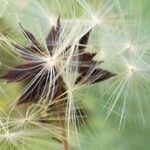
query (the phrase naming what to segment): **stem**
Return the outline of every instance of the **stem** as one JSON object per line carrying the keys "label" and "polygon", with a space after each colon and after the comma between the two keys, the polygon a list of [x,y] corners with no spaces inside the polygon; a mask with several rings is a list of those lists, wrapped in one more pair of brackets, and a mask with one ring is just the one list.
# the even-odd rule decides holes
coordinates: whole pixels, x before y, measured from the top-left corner
{"label": "stem", "polygon": [[69,146],[67,138],[67,135],[65,127],[65,121],[62,119],[60,119],[59,122],[59,124],[62,129],[62,142],[63,150],[69,150]]}
{"label": "stem", "polygon": [[[67,138],[66,128],[65,121],[61,116],[61,113],[60,115],[58,111],[57,115],[59,120],[59,125],[62,130],[62,134],[61,132],[62,136],[62,142],[63,150],[69,150],[70,148],[69,147],[68,138],[67,140],[68,136]],[[61,79],[63,78],[59,78],[57,81],[57,84],[59,88],[58,89],[57,94],[56,92],[56,97],[59,97],[66,98],[66,95],[62,94],[66,92],[66,91],[63,86],[64,84],[63,80]],[[66,107],[62,108],[62,110],[66,109],[64,108]],[[59,111],[59,105],[57,106],[58,108]]]}

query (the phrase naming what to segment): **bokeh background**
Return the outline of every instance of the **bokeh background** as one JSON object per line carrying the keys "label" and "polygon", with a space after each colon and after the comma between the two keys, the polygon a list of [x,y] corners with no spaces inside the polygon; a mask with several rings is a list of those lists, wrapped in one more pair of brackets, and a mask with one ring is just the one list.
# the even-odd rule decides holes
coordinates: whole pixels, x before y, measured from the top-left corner
{"label": "bokeh background", "polygon": [[[38,36],[37,26],[41,26],[41,31],[46,32],[48,29],[48,24],[51,22],[60,14],[62,20],[78,21],[79,19],[84,22],[88,20],[90,25],[98,22],[91,36],[90,43],[89,43],[91,52],[96,51],[98,54],[97,59],[101,59],[106,62],[102,66],[118,74],[118,75],[112,79],[99,84],[84,88],[75,94],[75,99],[77,103],[86,109],[88,120],[85,124],[80,127],[80,132],[85,136],[81,138],[81,143],[83,146],[83,150],[150,150],[150,107],[150,66],[150,16],[150,1],[148,0],[99,0],[18,0],[0,0],[0,31],[3,35],[0,36],[0,40],[3,39],[5,35],[8,39],[12,39],[18,41],[24,45],[25,42],[18,25],[18,20],[31,31]],[[7,83],[3,80],[0,80],[0,107],[5,110],[9,109],[8,105],[13,101],[20,89],[21,85],[17,83]],[[21,60],[14,55],[6,44],[1,41],[0,42],[0,75],[3,75],[7,71],[9,67],[14,65],[21,61]],[[126,65],[126,61],[130,61],[134,64],[138,66],[137,75],[136,73],[125,81],[124,79],[129,68]],[[128,43],[129,39],[134,43],[134,47],[128,44],[124,51],[124,45]],[[40,149],[34,141],[31,149]],[[130,53],[130,48],[136,51]],[[44,150],[50,149],[45,145]],[[104,20],[102,24],[100,19]]]}

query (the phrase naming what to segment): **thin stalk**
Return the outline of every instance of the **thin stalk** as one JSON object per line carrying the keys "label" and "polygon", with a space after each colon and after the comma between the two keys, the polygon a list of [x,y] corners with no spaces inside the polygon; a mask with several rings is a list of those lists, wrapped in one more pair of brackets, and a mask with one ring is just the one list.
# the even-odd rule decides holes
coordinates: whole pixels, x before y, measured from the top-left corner
{"label": "thin stalk", "polygon": [[[62,141],[63,150],[69,150],[70,149],[69,146],[68,139],[66,131],[66,129],[65,118],[64,120],[59,112],[57,114],[59,122],[59,125],[62,130],[61,132],[62,136],[61,134],[62,137],[61,141]],[[65,96],[64,94],[66,91],[63,85],[64,85],[64,83],[62,79],[60,77],[57,81],[58,86],[59,84],[58,94],[57,92],[57,97],[61,96],[62,98],[66,98],[66,94]],[[65,107],[63,107],[62,110],[65,110]],[[58,109],[59,111],[59,107],[58,105]]]}
{"label": "thin stalk", "polygon": [[59,117],[60,118],[59,121],[59,126],[61,127],[62,131],[61,135],[62,133],[62,142],[63,150],[69,150],[69,144],[67,139],[67,135],[65,125],[65,121]]}

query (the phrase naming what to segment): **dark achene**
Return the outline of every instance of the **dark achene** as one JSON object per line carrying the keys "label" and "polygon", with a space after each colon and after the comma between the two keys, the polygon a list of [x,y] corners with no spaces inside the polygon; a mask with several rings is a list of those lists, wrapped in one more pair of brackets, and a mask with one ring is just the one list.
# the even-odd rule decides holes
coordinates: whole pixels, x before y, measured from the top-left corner
{"label": "dark achene", "polygon": [[[29,83],[33,80],[38,73],[44,69],[43,61],[39,62],[33,57],[36,53],[36,56],[44,56],[45,54],[45,49],[38,41],[31,32],[30,32],[26,30],[20,25],[23,31],[23,35],[31,42],[31,46],[29,47],[21,47],[20,45],[12,43],[13,46],[20,51],[20,56],[24,59],[26,63],[15,67],[13,69],[9,70],[7,74],[2,77],[2,78],[7,80],[10,82],[20,82],[25,81]],[[89,31],[80,39],[78,44],[80,44],[75,47],[75,52],[78,56],[78,71],[80,75],[78,77],[75,83],[78,84],[79,82],[83,84],[91,84],[103,81],[108,79],[115,75],[115,74],[112,73],[106,70],[104,70],[100,68],[94,68],[95,64],[98,63],[102,63],[100,62],[94,62],[93,57],[97,54],[95,53],[91,54],[85,51],[86,46],[88,42],[89,36],[91,31]],[[47,90],[49,85],[48,82],[51,82],[47,79],[49,72],[45,70],[39,77],[39,82],[33,82],[27,90],[23,93],[21,95],[19,99],[18,104],[30,102],[34,102],[38,101],[41,97],[46,98],[48,90]],[[58,18],[57,23],[57,25],[51,29],[46,38],[46,42],[48,51],[51,56],[52,56],[54,52],[53,51],[56,46],[59,39],[61,33],[61,29],[60,18]],[[53,99],[62,95],[62,92],[65,92],[65,87],[62,76],[61,75],[57,76],[59,71],[54,65],[53,70],[53,78],[58,76],[56,80],[54,84],[55,84],[54,94]],[[68,51],[68,47],[72,47],[69,44],[67,48],[66,46],[66,54]],[[74,57],[76,56],[71,56]],[[61,88],[61,93],[60,91]]]}

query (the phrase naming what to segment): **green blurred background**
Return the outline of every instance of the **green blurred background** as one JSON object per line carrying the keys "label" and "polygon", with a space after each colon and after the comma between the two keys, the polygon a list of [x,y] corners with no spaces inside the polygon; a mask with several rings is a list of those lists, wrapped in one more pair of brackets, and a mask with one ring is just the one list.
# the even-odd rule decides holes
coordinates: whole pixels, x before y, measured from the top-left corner
{"label": "green blurred background", "polygon": [[[148,109],[150,105],[149,100],[150,95],[149,90],[149,83],[147,83],[147,89],[143,92],[145,92],[143,97],[142,92],[140,98],[143,109],[142,115],[144,119],[144,123],[142,122],[137,109],[135,107],[133,103],[137,101],[133,99],[132,105],[126,108],[127,115],[123,123],[123,127],[119,131],[119,122],[122,104],[118,105],[119,109],[115,109],[106,121],[106,116],[108,111],[105,103],[111,94],[111,90],[107,95],[103,95],[104,91],[109,87],[109,85],[118,80],[119,76],[111,81],[107,81],[89,88],[83,89],[79,94],[77,99],[81,102],[78,102],[87,109],[88,117],[88,122],[85,126],[81,126],[80,132],[84,135],[83,142],[81,142],[83,146],[83,150],[150,150],[150,117]],[[18,28],[17,18],[26,26],[31,30],[32,30],[36,33],[34,25],[35,25],[36,21],[44,24],[47,20],[47,16],[41,10],[41,6],[43,7],[48,15],[56,17],[59,14],[65,18],[77,18],[83,15],[87,18],[90,16],[84,14],[88,14],[88,7],[82,7],[87,5],[91,6],[91,10],[96,14],[101,12],[100,7],[105,8],[103,4],[104,4],[108,7],[113,4],[115,6],[113,10],[110,14],[116,13],[120,17],[121,15],[116,7],[118,8],[117,4],[119,3],[121,7],[122,11],[127,17],[127,19],[129,15],[129,21],[133,21],[135,23],[130,17],[135,19],[140,18],[141,24],[141,30],[146,32],[140,36],[145,38],[148,43],[149,41],[149,36],[150,16],[149,12],[150,8],[150,0],[111,0],[105,1],[95,0],[36,0],[0,0],[0,32],[9,38],[25,43]],[[20,84],[13,84],[15,83],[8,84],[2,80],[0,82],[0,107],[7,109],[8,104],[11,103],[20,88]],[[2,75],[6,72],[7,68],[6,63],[9,67],[20,61],[19,59],[9,53],[9,49],[4,43],[0,42],[1,49],[0,50],[0,59],[3,63],[0,67],[0,75]],[[46,145],[44,148],[36,146],[36,141],[34,145],[31,149],[42,149],[46,150],[50,148]],[[115,72],[117,69],[112,67],[106,63],[106,67]],[[149,51],[149,47],[146,54],[146,58],[149,59]],[[97,38],[97,31],[96,30],[94,35],[93,33],[93,38]],[[141,15],[140,17],[135,13],[139,11]],[[118,99],[121,101],[125,98],[123,96]],[[137,93],[132,93],[133,97]],[[125,92],[130,92],[130,90],[126,90]],[[98,34],[102,34],[98,30]],[[149,80],[150,78],[146,79]]]}

